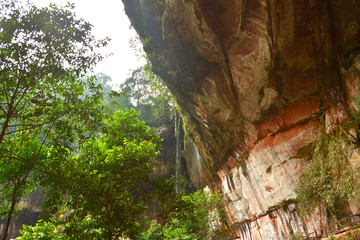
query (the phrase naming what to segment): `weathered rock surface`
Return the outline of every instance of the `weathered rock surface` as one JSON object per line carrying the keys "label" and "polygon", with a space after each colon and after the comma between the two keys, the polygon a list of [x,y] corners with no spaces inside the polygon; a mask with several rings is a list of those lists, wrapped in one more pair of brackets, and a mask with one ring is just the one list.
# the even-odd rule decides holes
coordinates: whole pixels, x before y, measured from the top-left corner
{"label": "weathered rock surface", "polygon": [[[294,206],[294,186],[304,167],[305,162],[310,158],[311,146],[320,128],[324,126],[329,131],[348,118],[351,113],[358,110],[356,102],[360,89],[360,2],[351,0],[304,1],[240,0],[123,0],[129,18],[145,44],[144,48],[153,65],[154,71],[161,76],[175,97],[184,117],[187,130],[195,141],[202,162],[187,163],[194,171],[190,176],[196,184],[221,188],[224,193],[231,238],[250,239],[282,239],[293,233],[320,234],[327,220],[322,210],[307,219],[300,218]],[[196,149],[191,149],[193,156]]]}

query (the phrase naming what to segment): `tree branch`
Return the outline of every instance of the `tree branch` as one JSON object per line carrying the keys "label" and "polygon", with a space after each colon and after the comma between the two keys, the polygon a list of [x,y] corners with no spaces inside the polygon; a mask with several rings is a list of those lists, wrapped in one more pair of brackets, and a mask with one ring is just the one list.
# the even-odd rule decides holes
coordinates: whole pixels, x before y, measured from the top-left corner
{"label": "tree branch", "polygon": [[[41,169],[27,162],[26,161],[26,160],[9,151],[7,151],[15,155],[17,157],[11,156],[1,156],[4,158],[13,159],[22,163],[26,165],[27,166],[31,167],[31,168],[43,173],[47,175],[53,176],[58,178],[63,179],[68,181],[81,182],[86,183],[82,180],[78,179],[72,179],[52,173],[43,169]],[[29,161],[32,162],[34,161]],[[1,150],[3,150],[2,148]]]}

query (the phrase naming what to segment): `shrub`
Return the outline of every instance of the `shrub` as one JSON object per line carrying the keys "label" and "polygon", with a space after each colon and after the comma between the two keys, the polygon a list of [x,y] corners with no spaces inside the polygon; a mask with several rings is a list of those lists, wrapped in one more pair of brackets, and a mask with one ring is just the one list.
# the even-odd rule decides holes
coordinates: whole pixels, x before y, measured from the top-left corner
{"label": "shrub", "polygon": [[[344,134],[338,133],[327,134],[323,133],[315,144],[315,149],[311,160],[306,166],[298,182],[295,190],[297,194],[301,212],[308,212],[319,206],[326,206],[327,210],[333,214],[347,202],[351,194],[353,194],[357,187],[354,187],[356,182],[357,174],[352,168],[348,161],[348,154],[353,144],[350,144],[342,138]],[[342,128],[341,132],[345,132]]]}
{"label": "shrub", "polygon": [[215,234],[216,229],[213,223],[217,220],[218,216],[214,212],[221,201],[221,197],[219,193],[211,193],[201,190],[189,195],[184,194],[177,199],[170,208],[170,211],[167,218],[162,224],[152,223],[149,229],[141,235],[143,240],[172,240],[176,239],[181,240],[189,239],[194,240],[199,240],[208,239]]}

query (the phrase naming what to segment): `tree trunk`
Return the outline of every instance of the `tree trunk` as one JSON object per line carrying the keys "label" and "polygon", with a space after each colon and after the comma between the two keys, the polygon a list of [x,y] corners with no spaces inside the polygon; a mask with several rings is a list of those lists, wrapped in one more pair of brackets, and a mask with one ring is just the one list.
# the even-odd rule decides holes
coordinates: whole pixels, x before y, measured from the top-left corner
{"label": "tree trunk", "polygon": [[15,208],[16,200],[16,190],[15,190],[12,198],[10,211],[9,212],[5,228],[3,234],[2,240],[5,240],[7,236],[8,231],[12,216]]}
{"label": "tree trunk", "polygon": [[12,113],[10,109],[9,109],[6,120],[5,121],[3,125],[2,130],[0,134],[0,146],[1,144],[2,143],[7,129],[9,124]]}

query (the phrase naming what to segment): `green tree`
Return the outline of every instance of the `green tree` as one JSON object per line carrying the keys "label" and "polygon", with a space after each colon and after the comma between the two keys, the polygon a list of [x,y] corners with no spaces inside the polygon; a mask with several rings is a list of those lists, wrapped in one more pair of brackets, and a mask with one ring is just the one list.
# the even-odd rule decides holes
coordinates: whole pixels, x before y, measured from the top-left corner
{"label": "green tree", "polygon": [[170,120],[173,114],[173,105],[168,91],[159,78],[150,72],[149,67],[145,66],[133,71],[131,75],[124,83],[120,85],[120,89],[126,94],[116,99],[116,100],[123,109],[127,108],[128,109],[134,108],[142,114],[138,117],[150,126],[157,127],[165,123],[169,123]]}
{"label": "green tree", "polygon": [[89,77],[87,85],[78,78],[85,75],[86,70],[91,70],[95,63],[101,60],[101,56],[93,52],[93,49],[107,44],[107,40],[96,41],[91,34],[91,25],[83,20],[77,20],[74,13],[70,10],[74,7],[70,5],[63,8],[52,5],[48,8],[38,8],[34,5],[24,6],[14,0],[7,0],[0,5],[0,26],[1,30],[0,41],[0,58],[1,62],[0,73],[0,88],[2,92],[0,96],[0,121],[1,125],[0,136],[0,144],[2,144],[6,136],[18,132],[41,127],[65,118],[71,116],[71,121],[75,121],[86,115],[88,120],[96,118],[102,114],[97,109],[89,108],[89,104],[96,102],[100,95],[94,95],[82,98],[83,94],[87,87],[95,93],[99,93],[99,87],[93,82],[95,78]]}
{"label": "green tree", "polygon": [[17,238],[17,240],[31,240],[35,239],[48,240],[59,240],[64,239],[64,238],[60,232],[64,229],[59,229],[54,223],[55,219],[51,219],[48,221],[39,220],[37,224],[34,226],[23,226],[23,229],[19,231],[22,233],[22,236]]}
{"label": "green tree", "polygon": [[221,196],[219,193],[212,193],[201,190],[199,190],[191,194],[181,193],[174,198],[169,199],[170,201],[165,204],[167,208],[161,219],[161,224],[157,223],[152,223],[149,229],[144,232],[141,239],[148,240],[171,240],[175,239],[182,240],[188,239],[195,240],[203,240],[208,239],[216,234],[216,232],[221,226],[219,222],[219,215]]}
{"label": "green tree", "polygon": [[[108,39],[97,41],[91,34],[91,25],[83,20],[77,19],[73,11],[74,6],[59,7],[53,4],[49,7],[39,8],[29,3],[25,5],[16,0],[3,0],[0,4],[0,137],[1,185],[7,186],[1,189],[1,215],[7,215],[7,221],[3,238],[5,239],[10,221],[21,196],[33,189],[33,181],[30,177],[36,172],[57,174],[45,166],[46,148],[50,146],[64,146],[69,147],[77,139],[84,141],[86,131],[93,131],[98,129],[105,109],[100,105],[102,98],[100,87],[95,84],[93,77],[89,77],[86,83],[81,79],[102,57],[93,50],[107,44]],[[87,90],[94,93],[91,95],[84,95]]]}
{"label": "green tree", "polygon": [[[220,221],[221,209],[220,205],[222,197],[218,192],[212,193],[202,190],[189,194],[184,192],[176,193],[175,185],[176,181],[161,179],[155,182],[155,187],[150,195],[141,191],[134,200],[125,203],[118,198],[116,204],[126,204],[127,210],[126,212],[121,208],[112,207],[118,211],[110,216],[108,226],[100,220],[109,209],[104,207],[101,211],[101,200],[90,199],[91,203],[85,203],[88,205],[95,204],[94,207],[99,209],[97,211],[90,209],[80,218],[71,215],[76,211],[71,211],[70,216],[66,217],[63,214],[58,221],[52,218],[48,221],[42,221],[41,219],[35,227],[24,226],[22,232],[23,236],[16,239],[21,240],[34,239],[38,236],[43,236],[43,239],[117,239],[120,237],[131,237],[131,239],[156,240],[171,240],[175,239],[182,240],[186,239],[193,240],[204,240],[215,236],[222,227]],[[156,196],[157,200],[161,207],[156,207],[158,216],[151,215],[152,220],[155,217],[161,223],[149,222],[146,217],[140,216],[139,212],[144,212],[146,205],[153,208],[155,201],[149,201],[149,195],[152,200]],[[84,198],[82,205],[90,195],[76,195],[77,198]],[[102,189],[105,186],[112,188],[108,183],[103,183]],[[124,194],[124,191],[119,191],[115,194]],[[133,168],[135,175],[140,174]],[[137,213],[137,218],[132,215],[126,215]],[[117,232],[122,227],[123,233]],[[70,199],[74,195],[68,195]],[[140,195],[142,200],[138,201]],[[147,182],[154,182],[146,179]],[[157,195],[152,195],[155,191]],[[104,195],[103,190],[100,194]],[[127,196],[126,192],[123,196]],[[131,210],[135,207],[135,211]],[[105,198],[99,195],[98,197]],[[96,218],[94,215],[96,211]]]}
{"label": "green tree", "polygon": [[129,237],[137,239],[145,221],[143,215],[146,208],[146,201],[151,197],[148,186],[153,169],[151,165],[159,151],[159,146],[155,143],[160,140],[153,130],[138,119],[138,114],[134,110],[125,112],[118,111],[106,121],[101,137],[94,137],[80,145],[80,154],[74,156],[61,149],[51,149],[47,167],[55,170],[64,178],[60,179],[56,176],[46,174],[42,175],[41,185],[45,187],[48,200],[45,205],[50,215],[61,211],[67,210],[69,214],[64,217],[61,223],[64,227],[64,235],[70,239],[116,239],[120,237]]}
{"label": "green tree", "polygon": [[[30,178],[30,174],[33,169],[33,165],[27,164],[30,161],[41,161],[43,156],[41,144],[37,136],[32,136],[28,134],[28,131],[23,132],[18,132],[9,137],[8,145],[5,150],[17,156],[3,156],[2,163],[0,170],[0,178],[1,190],[0,203],[1,201],[0,210],[0,216],[5,217],[7,221],[5,226],[3,238],[5,240],[12,216],[20,209],[17,205],[19,202],[21,197],[33,190],[35,183],[33,178]],[[17,161],[13,161],[15,157]]]}
{"label": "green tree", "polygon": [[149,87],[150,80],[146,77],[146,74],[142,67],[141,67],[133,71],[132,72],[130,78],[129,76],[124,83],[120,85],[120,88],[128,94],[128,97],[133,104],[137,106],[141,104],[148,104],[152,102],[153,98],[155,98],[154,94],[153,93]]}
{"label": "green tree", "polygon": [[[113,86],[112,88],[111,81],[112,81],[111,77],[105,74],[100,72],[101,73],[97,73],[93,76],[94,78],[94,83],[95,85],[100,87],[99,92],[101,92],[105,98],[112,95],[114,91],[113,90]],[[94,93],[88,90],[84,93],[87,94],[94,94]],[[86,82],[87,81],[86,77],[85,79],[82,79]]]}

